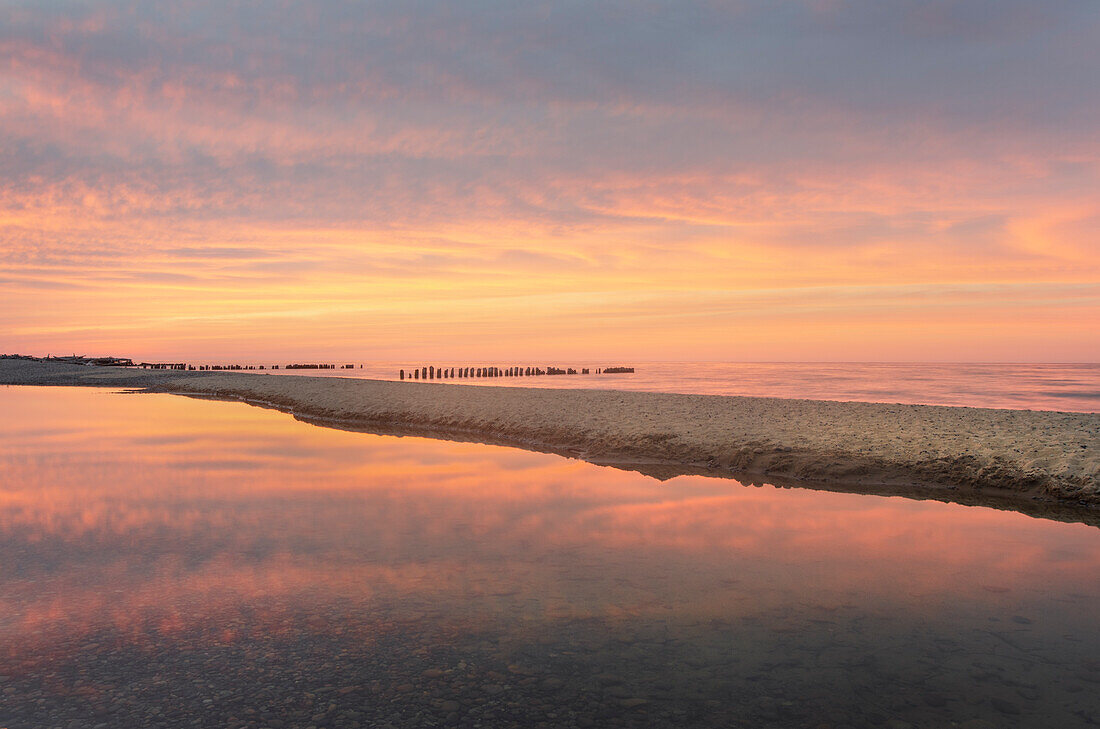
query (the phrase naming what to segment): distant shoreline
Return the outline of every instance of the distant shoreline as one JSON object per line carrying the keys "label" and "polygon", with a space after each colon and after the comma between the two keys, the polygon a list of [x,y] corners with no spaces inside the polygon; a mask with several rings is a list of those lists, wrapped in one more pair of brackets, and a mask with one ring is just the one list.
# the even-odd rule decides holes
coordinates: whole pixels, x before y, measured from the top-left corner
{"label": "distant shoreline", "polygon": [[432,382],[399,382],[332,377],[274,377],[244,373],[129,369],[0,359],[0,384],[96,386],[235,400],[278,409],[315,424],[348,429],[490,442],[548,451],[665,477],[688,472],[840,491],[887,494],[1007,508],[1042,516],[1096,522],[1100,509],[1100,414],[703,395],[683,395],[629,391],[478,387]]}

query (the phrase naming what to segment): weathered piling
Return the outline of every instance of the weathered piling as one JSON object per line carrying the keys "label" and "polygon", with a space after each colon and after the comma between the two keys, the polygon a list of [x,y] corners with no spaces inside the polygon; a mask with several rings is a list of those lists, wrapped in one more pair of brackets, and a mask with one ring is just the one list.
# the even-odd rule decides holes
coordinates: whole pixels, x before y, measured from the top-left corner
{"label": "weathered piling", "polygon": [[[401,369],[398,376],[401,381],[406,379],[427,380],[465,378],[523,377],[553,375],[630,374],[635,372],[635,368],[619,366],[602,368],[588,368],[560,367],[548,365],[544,368],[535,366],[512,365],[507,367],[493,366],[474,366],[444,367],[437,364],[419,367],[408,371]],[[334,369],[336,365],[288,365],[287,369],[303,369],[307,368]],[[142,366],[158,367],[175,367],[172,365],[151,365],[143,362]],[[223,366],[207,366],[206,369],[223,369]],[[350,369],[355,365],[344,365],[341,369]],[[241,370],[241,366],[228,366],[224,369],[235,368]],[[250,366],[243,369],[255,369]]]}

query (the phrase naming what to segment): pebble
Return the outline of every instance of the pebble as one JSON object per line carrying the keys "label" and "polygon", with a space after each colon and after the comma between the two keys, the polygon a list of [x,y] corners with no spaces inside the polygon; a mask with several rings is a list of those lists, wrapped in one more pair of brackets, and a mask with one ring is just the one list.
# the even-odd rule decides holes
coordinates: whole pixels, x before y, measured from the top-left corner
{"label": "pebble", "polygon": [[[300,631],[295,639],[254,638],[227,645],[195,643],[186,652],[163,645],[155,652],[105,648],[118,642],[104,639],[93,653],[53,661],[31,675],[5,671],[0,726],[81,727],[150,726],[178,729],[214,725],[245,729],[404,727],[609,729],[802,726],[823,729],[905,729],[953,725],[961,729],[996,729],[987,722],[958,718],[994,709],[1008,722],[1025,710],[1036,715],[1059,700],[1088,709],[1097,701],[1082,689],[1100,676],[1093,662],[1043,668],[1023,677],[1010,662],[970,649],[962,637],[958,651],[945,658],[936,642],[867,659],[873,636],[848,631],[841,620],[816,629],[811,619],[802,621],[811,635],[778,645],[764,630],[738,620],[733,629],[718,621],[701,623],[690,640],[676,636],[668,626],[655,625],[644,635],[624,640],[595,620],[573,620],[563,637],[550,631],[528,641],[433,633],[434,627],[409,626],[373,631],[371,640],[358,640],[352,631],[339,638]],[[830,668],[830,644],[813,631],[823,631],[858,658],[835,664],[856,680],[840,689],[818,667]],[[956,691],[946,679],[965,677],[971,670],[985,677],[987,690],[1019,697],[1016,704],[978,689]],[[934,666],[943,677],[909,684],[913,666]],[[1011,639],[1027,641],[1028,631],[1020,630]],[[49,682],[49,689],[32,681],[27,675]],[[4,711],[18,705],[19,717]]]}

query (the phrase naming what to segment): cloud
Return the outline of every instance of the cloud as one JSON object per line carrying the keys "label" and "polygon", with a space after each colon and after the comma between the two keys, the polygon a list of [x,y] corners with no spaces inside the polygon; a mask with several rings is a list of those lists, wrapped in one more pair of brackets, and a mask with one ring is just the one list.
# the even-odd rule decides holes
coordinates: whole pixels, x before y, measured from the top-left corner
{"label": "cloud", "polygon": [[1096,281],[1100,268],[1094,245],[1100,213],[1100,91],[1090,76],[1099,63],[1100,9],[1089,3],[985,0],[659,2],[557,3],[281,2],[23,2],[0,8],[0,273],[12,280],[107,282],[148,295],[150,285],[191,286],[229,306],[245,291],[311,308],[317,299],[341,298],[352,308],[382,296],[508,296],[530,286],[564,295],[747,287],[897,285]]}
{"label": "cloud", "polygon": [[198,247],[182,247],[165,249],[164,253],[170,256],[188,259],[211,259],[216,260],[229,259],[233,260],[267,258],[274,255],[270,252],[253,248],[241,247],[206,246]]}

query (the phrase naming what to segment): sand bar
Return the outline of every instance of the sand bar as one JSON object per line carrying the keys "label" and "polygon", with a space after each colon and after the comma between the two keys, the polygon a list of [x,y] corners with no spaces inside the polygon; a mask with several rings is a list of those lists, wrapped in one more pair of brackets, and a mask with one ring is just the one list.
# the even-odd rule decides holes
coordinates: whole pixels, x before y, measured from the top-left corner
{"label": "sand bar", "polygon": [[1033,512],[1042,504],[1092,511],[1100,507],[1100,414],[1073,413],[595,390],[541,389],[220,372],[152,371],[0,359],[0,384],[101,386],[240,400],[279,409],[318,424],[384,433],[405,433],[499,443],[567,454],[590,461],[664,475],[699,472],[727,475],[742,480],[997,505]]}

